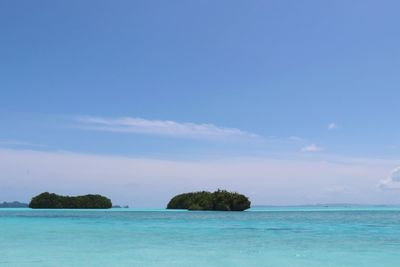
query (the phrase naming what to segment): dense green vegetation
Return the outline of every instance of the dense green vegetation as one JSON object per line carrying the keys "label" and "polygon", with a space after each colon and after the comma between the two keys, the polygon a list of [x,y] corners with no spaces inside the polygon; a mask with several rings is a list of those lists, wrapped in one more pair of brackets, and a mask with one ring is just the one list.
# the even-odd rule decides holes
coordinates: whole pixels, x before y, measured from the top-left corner
{"label": "dense green vegetation", "polygon": [[168,204],[166,209],[177,209],[200,210],[206,210],[229,211],[241,211],[245,210],[249,208],[251,203],[247,197],[241,194],[234,192],[229,192],[225,190],[219,190],[212,193],[206,191],[186,193],[178,195],[172,198]]}
{"label": "dense green vegetation", "polygon": [[91,194],[87,195],[71,197],[72,196],[63,196],[52,193],[45,192],[38,195],[32,198],[31,202],[29,203],[29,207],[35,209],[107,209],[112,207],[112,203],[110,199],[100,195],[95,195]]}

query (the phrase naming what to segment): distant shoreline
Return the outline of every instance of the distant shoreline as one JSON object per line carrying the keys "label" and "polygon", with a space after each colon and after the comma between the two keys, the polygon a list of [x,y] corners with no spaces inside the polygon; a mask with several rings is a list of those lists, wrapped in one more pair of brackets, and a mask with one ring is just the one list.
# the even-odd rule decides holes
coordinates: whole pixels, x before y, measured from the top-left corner
{"label": "distant shoreline", "polygon": [[28,208],[28,204],[26,203],[24,203],[16,201],[10,202],[5,202],[5,201],[2,203],[0,203],[0,208]]}

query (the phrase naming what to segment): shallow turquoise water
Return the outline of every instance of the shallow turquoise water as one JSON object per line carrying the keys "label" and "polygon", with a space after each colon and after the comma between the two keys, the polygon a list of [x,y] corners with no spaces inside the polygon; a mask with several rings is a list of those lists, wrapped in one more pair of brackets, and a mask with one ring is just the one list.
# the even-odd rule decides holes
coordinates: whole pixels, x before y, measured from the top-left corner
{"label": "shallow turquoise water", "polygon": [[244,212],[198,212],[151,210],[132,210],[120,209],[107,211],[4,209],[0,210],[0,266],[186,266],[220,266],[321,267],[349,267],[353,266],[372,267],[400,267],[400,208],[381,207],[324,208],[306,207],[272,208],[258,208]]}

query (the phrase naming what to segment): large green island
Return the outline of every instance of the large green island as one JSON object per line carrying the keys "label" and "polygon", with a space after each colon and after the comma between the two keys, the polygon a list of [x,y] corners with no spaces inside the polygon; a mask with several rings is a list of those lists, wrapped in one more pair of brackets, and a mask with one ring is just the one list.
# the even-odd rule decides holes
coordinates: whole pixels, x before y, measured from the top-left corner
{"label": "large green island", "polygon": [[176,209],[199,210],[204,210],[227,211],[242,211],[250,208],[251,203],[249,199],[244,195],[234,192],[229,192],[225,190],[218,190],[212,193],[207,191],[193,192],[180,194],[172,198],[168,204],[166,209]]}
{"label": "large green island", "polygon": [[29,207],[33,209],[108,209],[112,207],[112,201],[106,197],[99,195],[91,194],[79,196],[63,196],[52,193],[44,192],[32,198],[31,202],[29,203]]}

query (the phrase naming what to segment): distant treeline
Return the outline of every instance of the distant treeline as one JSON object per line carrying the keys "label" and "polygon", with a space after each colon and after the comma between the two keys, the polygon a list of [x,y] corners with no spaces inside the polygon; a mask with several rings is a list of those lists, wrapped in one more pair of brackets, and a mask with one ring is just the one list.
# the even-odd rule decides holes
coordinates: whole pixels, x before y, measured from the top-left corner
{"label": "distant treeline", "polygon": [[14,201],[12,202],[6,202],[0,203],[0,208],[27,208],[28,206],[28,204],[19,202],[18,201]]}
{"label": "distant treeline", "polygon": [[206,210],[229,211],[242,211],[250,208],[251,203],[247,196],[234,192],[229,192],[225,190],[219,190],[212,193],[205,191],[186,193],[178,195],[172,198],[168,204],[166,209],[177,209],[200,210]]}
{"label": "distant treeline", "polygon": [[52,193],[44,192],[32,198],[31,202],[29,203],[29,207],[35,209],[107,209],[112,207],[112,201],[106,197],[100,195],[96,195],[92,194],[80,196],[63,196]]}

